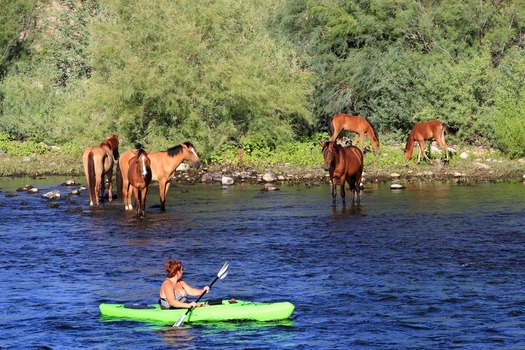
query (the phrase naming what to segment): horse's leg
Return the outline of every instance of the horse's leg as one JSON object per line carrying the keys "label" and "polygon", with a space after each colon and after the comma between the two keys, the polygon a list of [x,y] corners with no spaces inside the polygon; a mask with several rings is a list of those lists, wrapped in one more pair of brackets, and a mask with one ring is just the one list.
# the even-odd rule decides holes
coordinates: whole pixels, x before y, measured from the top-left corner
{"label": "horse's leg", "polygon": [[142,195],[141,204],[142,216],[145,217],[145,208],[146,200],[148,189],[148,187],[147,186],[142,189]]}
{"label": "horse's leg", "polygon": [[96,205],[100,205],[100,193],[102,190],[102,197],[104,194],[104,187],[102,169],[96,169],[95,184],[95,201]]}
{"label": "horse's leg", "polygon": [[337,182],[335,178],[333,178],[332,181],[332,206],[335,207],[336,207],[337,187],[336,189],[337,183]]}
{"label": "horse's leg", "polygon": [[345,207],[346,207],[346,203],[345,199],[346,193],[345,188],[346,182],[345,177],[341,177],[340,180],[340,193],[342,200],[342,206]]}
{"label": "horse's leg", "polygon": [[449,157],[448,150],[446,142],[444,132],[445,134],[445,129],[443,126],[439,134],[440,135],[436,135],[436,140],[441,148],[444,148],[446,156],[446,160],[448,163]]}
{"label": "horse's leg", "polygon": [[359,203],[360,198],[359,197],[359,177],[356,175],[352,175],[347,182],[350,188],[352,204],[355,203]]}
{"label": "horse's leg", "polygon": [[[129,181],[127,173],[129,169],[129,165],[127,169],[126,166],[123,162],[122,164],[124,165],[119,167],[120,175],[121,179],[122,193],[122,199],[124,203],[125,209],[126,210],[132,210],[131,201],[131,197],[129,189],[130,184]],[[120,160],[119,163],[120,165]]]}
{"label": "horse's leg", "polygon": [[362,182],[362,167],[356,177],[356,183],[357,203],[360,204],[361,185]]}
{"label": "horse's leg", "polygon": [[362,149],[364,152],[364,143],[365,133],[363,132],[359,134],[360,138],[361,151]]}
{"label": "horse's leg", "polygon": [[137,187],[133,186],[133,194],[135,202],[135,211],[136,217],[139,217],[140,204],[139,199],[139,191]]}
{"label": "horse's leg", "polygon": [[331,136],[330,141],[334,142],[335,140],[336,142],[337,137],[338,137],[342,130],[342,128],[335,127],[335,124],[333,127],[334,129],[333,134]]}
{"label": "horse's leg", "polygon": [[144,189],[143,188],[139,188],[138,190],[139,206],[140,208],[139,213],[140,217],[143,217],[144,210],[143,203],[143,193]]}
{"label": "horse's leg", "polygon": [[127,183],[127,189],[128,189],[126,194],[127,210],[133,211],[132,196],[132,191],[129,190],[131,185],[128,178],[126,181]]}
{"label": "horse's leg", "polygon": [[360,189],[361,183],[360,185],[361,180],[361,176],[358,174],[357,174],[352,177],[352,182],[351,186],[352,192],[352,199],[353,203],[359,204],[360,202],[360,195],[361,187]]}
{"label": "horse's leg", "polygon": [[133,205],[132,207],[131,199],[130,182],[127,180],[124,181],[123,190],[123,194],[125,206],[125,210],[133,210]]}
{"label": "horse's leg", "polygon": [[108,181],[108,191],[109,189],[108,198],[109,202],[112,202],[113,197],[112,196],[112,192],[113,188],[112,179],[113,173],[112,166],[107,173]]}
{"label": "horse's leg", "polygon": [[352,145],[355,146],[356,146],[359,139],[359,133],[356,132],[354,139],[352,141]]}
{"label": "horse's leg", "polygon": [[420,143],[420,149],[423,154],[424,157],[427,163],[427,164],[431,164],[431,160],[430,159],[426,153],[425,149],[424,148],[424,141]]}
{"label": "horse's leg", "polygon": [[168,186],[167,183],[168,182],[163,179],[159,179],[159,185],[160,205],[160,209],[161,211],[165,211],[165,205],[167,190]]}
{"label": "horse's leg", "polygon": [[96,175],[94,161],[93,157],[93,153],[91,150],[87,157],[86,164],[86,178],[88,189],[90,201],[90,206],[93,206],[95,203],[95,197],[96,193],[95,191]]}
{"label": "horse's leg", "polygon": [[430,163],[430,159],[428,158],[424,149],[424,140],[422,141],[417,141],[418,143],[418,153],[417,164],[420,164],[421,158],[422,153],[424,157],[427,161],[427,163]]}

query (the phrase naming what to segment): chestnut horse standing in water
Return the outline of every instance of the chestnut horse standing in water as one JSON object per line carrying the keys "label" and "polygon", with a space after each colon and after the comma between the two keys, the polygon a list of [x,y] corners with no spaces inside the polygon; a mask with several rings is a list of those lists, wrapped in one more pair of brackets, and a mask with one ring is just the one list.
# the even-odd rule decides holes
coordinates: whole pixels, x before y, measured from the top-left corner
{"label": "chestnut horse standing in water", "polygon": [[336,206],[337,189],[336,187],[339,182],[343,208],[346,204],[345,199],[345,181],[349,184],[352,197],[352,203],[356,202],[360,203],[360,184],[362,179],[363,165],[363,154],[360,149],[354,146],[348,146],[344,147],[333,141],[320,142],[324,159],[324,169],[329,172],[332,185],[332,206]]}
{"label": "chestnut horse standing in water", "polygon": [[148,187],[152,179],[152,173],[150,165],[150,160],[146,151],[140,149],[135,154],[135,156],[130,159],[128,163],[129,167],[127,177],[129,181],[128,188],[129,193],[129,186],[133,186],[133,192],[135,200],[136,214],[137,217],[145,217],[145,205]]}
{"label": "chestnut horse standing in water", "polygon": [[366,133],[376,154],[380,154],[380,148],[379,141],[372,125],[363,117],[350,115],[340,113],[333,116],[328,126],[331,133],[331,141],[336,141],[337,138],[342,131],[342,130],[346,130],[350,132],[354,132],[357,134],[353,142],[354,146],[356,144],[358,136],[360,139],[360,143],[361,149],[364,149],[364,137]]}
{"label": "chestnut horse standing in water", "polygon": [[113,167],[115,161],[119,159],[118,146],[119,146],[118,135],[106,136],[106,140],[101,143],[100,146],[93,146],[86,149],[83,154],[83,163],[90,199],[90,205],[99,205],[99,198],[101,187],[102,185],[102,192],[101,197],[103,200],[105,189],[104,176],[107,176],[109,184],[109,201],[112,202],[112,191],[113,187],[112,183]]}
{"label": "chestnut horse standing in water", "polygon": [[[166,198],[171,181],[178,166],[184,161],[191,161],[196,168],[200,167],[200,160],[193,146],[189,141],[181,144],[164,151],[149,154],[149,158],[151,163],[152,180],[159,182],[160,207],[163,212],[165,207]],[[117,186],[119,198],[123,198],[126,210],[132,210],[131,200],[131,196],[128,189],[129,180],[128,179],[128,163],[137,151],[135,150],[128,150],[120,157],[120,170],[117,168]]]}
{"label": "chestnut horse standing in water", "polygon": [[424,141],[434,138],[436,140],[440,147],[445,149],[447,163],[449,159],[448,149],[445,140],[445,130],[452,133],[452,129],[442,122],[438,120],[433,120],[431,121],[416,123],[408,137],[404,153],[406,159],[409,160],[411,159],[415,142],[418,142],[418,153],[417,164],[420,164],[421,153],[424,156],[428,164],[431,162],[424,149]]}

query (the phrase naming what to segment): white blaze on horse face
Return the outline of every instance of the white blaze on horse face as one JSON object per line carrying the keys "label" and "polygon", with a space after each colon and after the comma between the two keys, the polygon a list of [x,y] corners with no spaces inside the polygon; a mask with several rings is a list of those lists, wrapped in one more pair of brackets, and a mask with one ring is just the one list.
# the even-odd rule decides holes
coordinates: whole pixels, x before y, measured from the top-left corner
{"label": "white blaze on horse face", "polygon": [[190,148],[190,153],[197,157],[197,155],[193,147]]}
{"label": "white blaze on horse face", "polygon": [[141,175],[143,178],[147,176],[147,171],[145,162],[146,156],[144,155],[141,156],[142,162],[142,168]]}

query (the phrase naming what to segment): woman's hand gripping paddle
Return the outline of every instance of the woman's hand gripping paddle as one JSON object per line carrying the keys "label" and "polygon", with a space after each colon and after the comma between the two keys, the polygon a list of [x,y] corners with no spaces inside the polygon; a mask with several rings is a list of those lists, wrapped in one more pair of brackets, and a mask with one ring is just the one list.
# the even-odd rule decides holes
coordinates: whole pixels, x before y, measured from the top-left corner
{"label": "woman's hand gripping paddle", "polygon": [[[215,282],[219,279],[223,279],[228,273],[229,264],[226,261],[218,273],[217,276],[209,286],[211,290],[211,288]],[[183,323],[186,317],[194,308],[189,308],[186,312],[185,314],[181,315],[179,319],[177,320],[173,326],[174,327],[180,327]],[[205,290],[199,297],[196,301],[196,303],[206,294]]]}

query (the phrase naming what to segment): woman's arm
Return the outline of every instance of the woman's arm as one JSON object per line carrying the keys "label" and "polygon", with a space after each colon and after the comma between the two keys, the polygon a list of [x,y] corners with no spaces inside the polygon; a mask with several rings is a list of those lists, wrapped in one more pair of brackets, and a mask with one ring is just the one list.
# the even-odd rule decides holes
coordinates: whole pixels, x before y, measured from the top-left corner
{"label": "woman's arm", "polygon": [[197,289],[190,286],[186,283],[184,281],[180,281],[180,282],[182,286],[190,296],[199,296],[205,292],[209,292],[210,289],[209,286],[205,286],[205,287],[201,289]]}

